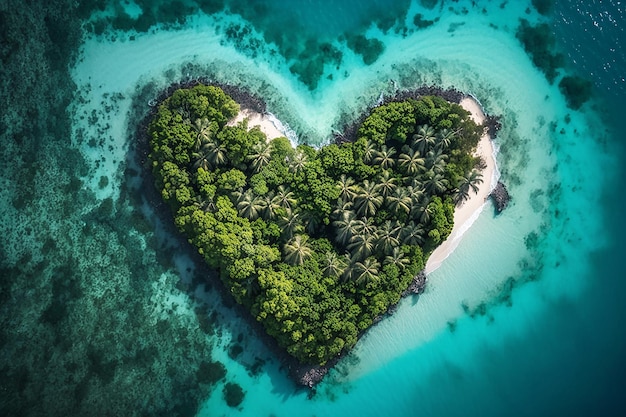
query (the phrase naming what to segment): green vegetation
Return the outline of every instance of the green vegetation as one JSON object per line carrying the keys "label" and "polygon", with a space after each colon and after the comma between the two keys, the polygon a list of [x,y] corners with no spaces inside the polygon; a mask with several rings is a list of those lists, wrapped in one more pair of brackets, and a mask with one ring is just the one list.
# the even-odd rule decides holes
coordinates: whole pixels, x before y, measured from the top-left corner
{"label": "green vegetation", "polygon": [[258,129],[247,130],[246,121],[234,126],[225,124],[238,113],[238,105],[216,87],[199,86],[177,91],[162,103],[150,125],[153,168],[157,186],[172,210],[178,229],[185,234],[210,266],[215,268],[237,302],[242,303],[286,351],[303,363],[323,364],[355,345],[359,333],[371,326],[374,319],[396,303],[415,275],[423,269],[428,254],[449,235],[452,228],[454,206],[468,197],[472,188],[483,179],[474,169],[480,162],[471,156],[483,129],[475,125],[461,107],[434,96],[391,103],[374,109],[359,129],[359,138],[353,143],[330,145],[318,150],[301,144],[294,150],[285,137],[268,141]]}

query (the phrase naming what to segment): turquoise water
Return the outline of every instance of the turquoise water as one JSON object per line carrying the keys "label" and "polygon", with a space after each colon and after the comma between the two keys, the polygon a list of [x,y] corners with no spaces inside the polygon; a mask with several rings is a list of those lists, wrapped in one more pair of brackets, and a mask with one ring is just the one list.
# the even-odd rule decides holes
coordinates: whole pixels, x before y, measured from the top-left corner
{"label": "turquoise water", "polygon": [[[246,2],[232,0],[225,7],[219,2],[187,3],[127,2],[69,11],[56,4],[31,9],[0,6],[3,48],[0,190],[0,318],[0,415],[114,415],[287,416],[622,415],[626,353],[623,265],[625,223],[621,215],[624,135],[618,126],[625,93],[624,6],[621,2],[555,2],[548,16],[539,15],[530,2],[434,2],[430,9],[417,2],[350,1]],[[273,354],[211,285],[210,275],[179,239],[140,181],[143,161],[134,133],[156,95],[170,84],[200,77],[241,85],[267,100],[268,108],[285,126],[290,140],[322,146],[338,130],[394,89],[433,85],[457,88],[475,95],[488,113],[502,116],[503,127],[496,140],[498,168],[513,198],[511,206],[497,217],[488,203],[450,257],[430,275],[426,294],[403,300],[395,314],[370,330],[318,387],[315,396],[295,388]],[[595,95],[579,111],[568,108],[563,94],[534,65],[515,36],[520,19],[548,23],[566,63],[558,75],[578,74],[592,81]],[[227,406],[223,391],[226,382],[239,384],[246,394],[237,407]],[[364,51],[353,46],[359,35],[379,41]],[[31,22],[32,33],[21,39],[24,22]],[[433,22],[422,29],[415,22]]]}

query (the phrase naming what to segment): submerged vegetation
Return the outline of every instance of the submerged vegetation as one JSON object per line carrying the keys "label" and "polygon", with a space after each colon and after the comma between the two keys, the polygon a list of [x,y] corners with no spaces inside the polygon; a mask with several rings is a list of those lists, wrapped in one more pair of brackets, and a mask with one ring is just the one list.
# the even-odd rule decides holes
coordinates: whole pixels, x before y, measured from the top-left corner
{"label": "submerged vegetation", "polygon": [[526,19],[521,19],[516,35],[533,61],[534,65],[542,71],[550,83],[553,83],[558,74],[557,70],[564,65],[564,56],[560,53],[554,52],[556,40],[548,23],[542,23],[532,26]]}
{"label": "submerged vegetation", "polygon": [[482,177],[476,169],[480,161],[470,155],[483,132],[460,106],[432,96],[389,103],[374,109],[361,126],[355,143],[333,144],[317,150],[303,144],[294,149],[285,137],[269,141],[258,128],[248,129],[246,120],[235,125],[227,124],[239,111],[239,105],[217,87],[203,85],[176,91],[161,104],[149,127],[154,175],[162,196],[172,209],[177,227],[199,251],[209,265],[219,271],[220,277],[238,303],[243,304],[285,350],[304,364],[323,364],[353,346],[360,334],[392,306],[423,267],[428,254],[452,231],[454,206],[465,200]]}
{"label": "submerged vegetation", "polygon": [[[556,46],[556,39],[550,26],[546,23],[541,23],[533,26],[526,19],[521,19],[516,35],[531,58],[535,66],[543,72],[547,79],[552,85],[559,75],[559,70],[565,65],[565,56],[561,53],[555,52]],[[566,75],[561,78],[558,85],[561,92],[565,97],[568,107],[577,110],[592,97],[592,83],[588,80],[577,75]],[[534,7],[542,14],[547,14],[552,6],[552,1],[533,0]]]}

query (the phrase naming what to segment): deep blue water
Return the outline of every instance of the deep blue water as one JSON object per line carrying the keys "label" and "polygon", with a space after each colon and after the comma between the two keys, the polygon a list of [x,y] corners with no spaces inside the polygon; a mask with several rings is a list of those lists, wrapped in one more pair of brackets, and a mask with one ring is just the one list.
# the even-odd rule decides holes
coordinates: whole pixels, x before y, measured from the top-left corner
{"label": "deep blue water", "polygon": [[[156,32],[124,32],[142,22],[119,18],[121,9],[138,11],[127,2],[107,4],[119,32],[109,32],[94,15],[85,30],[105,33],[93,43],[82,43],[77,25],[101,4],[84,3],[86,12],[51,3],[28,7],[0,4],[1,70],[0,263],[0,415],[214,415],[541,416],[626,415],[623,397],[626,387],[626,290],[624,194],[626,135],[621,127],[626,96],[625,5],[619,1],[556,1],[548,17],[539,17],[527,2],[441,1],[430,10],[406,1],[227,1],[230,12],[217,20],[184,21],[197,10],[168,2],[138,2],[148,23],[160,23]],[[352,117],[389,86],[389,77],[408,87],[424,82],[469,89],[492,111],[504,113],[505,127],[499,156],[504,178],[518,194],[513,208],[499,220],[483,213],[456,253],[433,277],[430,292],[418,301],[408,299],[393,318],[375,329],[320,387],[312,400],[293,386],[275,360],[233,310],[206,283],[206,276],[190,262],[186,247],[177,244],[135,185],[140,169],[133,158],[132,133],[151,94],[168,84],[206,71],[225,81],[236,80],[265,96],[272,110],[302,136],[308,127],[318,127],[311,140],[340,127],[339,116]],[[565,109],[558,91],[539,75],[514,39],[518,16],[548,22],[566,59],[561,73],[576,74],[592,81],[594,98],[578,112]],[[344,45],[360,34],[383,40],[384,52],[370,65]],[[222,391],[225,382],[239,383],[247,394],[239,409],[226,406]],[[476,58],[474,37],[509,49]],[[421,33],[412,23],[417,12],[434,25]],[[217,383],[209,365],[223,362],[225,375]],[[432,54],[432,61],[405,56],[423,49]],[[203,11],[221,11],[221,2],[202,2]],[[553,121],[566,134],[551,133],[544,125]],[[240,357],[228,358],[235,345],[244,348]],[[239,32],[241,21],[255,33]],[[523,246],[534,232],[538,243]],[[192,44],[197,56],[184,52]],[[516,87],[519,78],[532,84]],[[446,284],[460,277],[464,284]],[[342,51],[339,59],[329,44]],[[345,105],[344,114],[331,107]],[[373,20],[383,29],[369,27]]]}

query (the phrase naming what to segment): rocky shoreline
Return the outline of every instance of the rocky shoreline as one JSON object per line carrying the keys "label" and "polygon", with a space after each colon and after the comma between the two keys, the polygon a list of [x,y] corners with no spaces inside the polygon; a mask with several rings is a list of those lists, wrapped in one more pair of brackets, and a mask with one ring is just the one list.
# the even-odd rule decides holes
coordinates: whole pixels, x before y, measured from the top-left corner
{"label": "rocky shoreline", "polygon": [[[169,207],[164,203],[155,187],[148,156],[149,152],[149,138],[147,132],[149,122],[156,112],[157,106],[179,88],[188,88],[201,84],[217,86],[221,88],[241,106],[262,114],[267,114],[266,103],[246,90],[236,86],[216,82],[208,79],[197,78],[187,81],[173,84],[159,93],[156,98],[149,101],[150,110],[137,126],[135,134],[135,163],[143,169],[141,173],[142,183],[141,192],[153,209],[161,222],[165,225],[172,236],[177,236],[181,247],[186,248],[200,274],[204,277],[214,275],[199,254],[175,228]],[[312,365],[302,364],[280,347],[275,340],[266,333],[264,329],[244,307],[234,302],[229,292],[219,279],[213,279],[211,283],[221,293],[226,305],[236,310],[240,317],[244,317],[257,336],[274,354],[295,384],[311,390],[311,396],[315,391],[315,387],[328,373],[349,351],[345,351],[324,365]],[[384,103],[404,100],[408,98],[417,98],[427,95],[438,95],[451,102],[458,103],[468,95],[455,89],[444,89],[432,86],[425,86],[413,90],[397,91],[395,95],[384,98]],[[422,294],[427,284],[427,277],[424,270],[415,276],[405,291],[401,293],[402,298]],[[344,132],[335,134],[336,143],[355,140],[358,127],[370,112],[365,112],[359,119],[346,126]],[[371,326],[359,334],[358,339],[378,323],[395,312],[398,304],[390,306],[386,313],[375,318]],[[500,125],[497,117],[491,117],[488,129],[499,130]]]}

